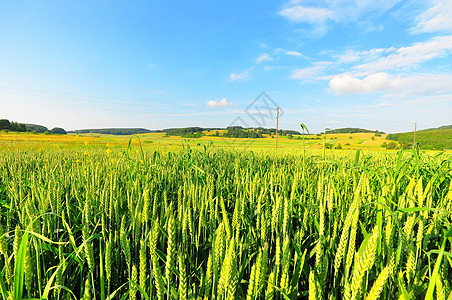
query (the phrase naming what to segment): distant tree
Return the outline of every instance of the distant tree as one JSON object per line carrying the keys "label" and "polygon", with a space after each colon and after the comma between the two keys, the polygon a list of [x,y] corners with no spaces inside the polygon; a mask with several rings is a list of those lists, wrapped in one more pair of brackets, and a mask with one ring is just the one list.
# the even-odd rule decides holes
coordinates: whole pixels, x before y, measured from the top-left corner
{"label": "distant tree", "polygon": [[12,131],[20,132],[24,132],[28,130],[27,129],[25,125],[25,124],[20,123],[16,122],[15,123],[14,121],[10,123],[10,128],[8,128]]}
{"label": "distant tree", "polygon": [[396,144],[395,142],[391,142],[386,145],[386,149],[395,149],[397,145]]}
{"label": "distant tree", "polygon": [[333,144],[329,143],[326,143],[325,146],[326,149],[332,149],[333,148]]}
{"label": "distant tree", "polygon": [[48,130],[45,126],[33,124],[23,124],[25,125],[27,130],[33,132],[31,131],[36,131],[38,133],[43,133]]}
{"label": "distant tree", "polygon": [[385,142],[383,142],[381,146],[384,148],[387,148],[387,143]]}
{"label": "distant tree", "polygon": [[337,144],[336,149],[341,150],[342,148],[341,144],[339,142],[338,145]]}
{"label": "distant tree", "polygon": [[0,119],[0,130],[7,129],[9,130],[10,128],[10,124],[9,120],[5,119]]}
{"label": "distant tree", "polygon": [[64,135],[68,133],[62,128],[56,127],[52,129],[51,129],[50,133],[55,134],[60,134]]}
{"label": "distant tree", "polygon": [[27,131],[26,125],[21,123],[15,122],[10,122],[9,120],[5,119],[1,119],[0,122],[0,130],[6,130],[19,132],[23,132]]}

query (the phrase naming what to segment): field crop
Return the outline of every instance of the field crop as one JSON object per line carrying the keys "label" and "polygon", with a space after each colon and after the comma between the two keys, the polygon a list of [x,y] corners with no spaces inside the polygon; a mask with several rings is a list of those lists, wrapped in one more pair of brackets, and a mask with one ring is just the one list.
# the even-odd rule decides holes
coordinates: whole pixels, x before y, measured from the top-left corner
{"label": "field crop", "polygon": [[58,299],[393,299],[451,299],[452,265],[452,162],[449,154],[430,154],[415,150],[365,155],[361,152],[342,151],[340,155],[323,159],[308,151],[306,157],[302,153],[276,154],[209,148],[194,150],[188,147],[176,152],[152,151],[135,147],[106,149],[88,146],[59,149],[0,149],[0,215],[1,219],[0,246],[0,280],[3,299],[41,298]]}

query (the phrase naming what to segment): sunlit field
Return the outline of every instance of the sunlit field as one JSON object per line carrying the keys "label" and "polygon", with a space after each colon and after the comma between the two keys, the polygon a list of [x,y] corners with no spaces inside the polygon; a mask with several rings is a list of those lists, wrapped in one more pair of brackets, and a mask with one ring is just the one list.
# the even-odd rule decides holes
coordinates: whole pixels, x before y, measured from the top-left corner
{"label": "sunlit field", "polygon": [[[132,144],[141,145],[142,148],[156,150],[158,149],[163,151],[180,149],[185,145],[190,145],[191,147],[206,146],[223,148],[224,147],[239,149],[247,149],[255,151],[266,151],[275,149],[276,138],[268,136],[258,139],[229,138],[213,136],[216,131],[206,132],[204,137],[191,139],[175,136],[167,136],[163,133],[156,133],[140,134],[132,136],[105,135],[97,134],[84,134],[54,135],[23,133],[10,133],[0,132],[0,142],[6,147],[52,147],[67,148],[86,145],[97,146],[122,147],[127,146],[130,140]],[[381,145],[385,142],[390,144],[391,141],[385,139],[386,134],[379,137],[372,133],[355,133],[351,134],[328,134],[326,141],[336,148],[340,143],[342,150],[353,150],[357,149],[378,151],[383,150],[387,150]],[[300,137],[290,139],[286,136],[279,136],[278,141],[278,148],[279,152],[291,152],[303,149],[303,142]],[[306,137],[304,143],[306,149],[323,149],[323,135],[311,135]]]}
{"label": "sunlit field", "polygon": [[[323,139],[305,141],[281,138],[276,152],[272,137],[247,142],[208,136],[191,140],[148,133],[135,138],[95,135],[65,136],[4,133],[0,137],[0,181],[1,251],[0,280],[3,299],[47,298],[52,299],[348,299],[450,299],[452,276],[452,163],[450,153],[415,149],[389,152],[380,146],[385,137],[371,139],[373,134],[331,135],[326,141],[349,142],[351,150],[323,149]],[[360,145],[363,150],[353,150]]]}

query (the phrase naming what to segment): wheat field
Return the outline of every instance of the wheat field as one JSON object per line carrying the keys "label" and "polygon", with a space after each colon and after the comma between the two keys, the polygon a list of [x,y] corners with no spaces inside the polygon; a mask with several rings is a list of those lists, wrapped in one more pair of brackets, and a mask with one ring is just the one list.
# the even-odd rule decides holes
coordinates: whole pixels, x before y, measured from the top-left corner
{"label": "wheat field", "polygon": [[313,152],[280,154],[216,148],[192,149],[188,146],[177,152],[152,151],[130,146],[124,149],[81,146],[64,149],[0,149],[1,257],[0,278],[2,299],[353,299],[452,299],[452,163],[450,154],[426,153],[417,149],[388,153],[364,154],[360,151],[344,151],[339,155],[322,157]]}

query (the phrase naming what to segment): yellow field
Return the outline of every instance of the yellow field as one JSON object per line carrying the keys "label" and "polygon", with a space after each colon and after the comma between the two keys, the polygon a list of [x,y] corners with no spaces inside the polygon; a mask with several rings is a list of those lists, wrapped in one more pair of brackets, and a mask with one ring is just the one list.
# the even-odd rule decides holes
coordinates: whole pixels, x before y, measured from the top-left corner
{"label": "yellow field", "polygon": [[[165,137],[165,133],[152,133],[129,136],[94,134],[94,133],[78,135],[74,134],[62,135],[0,132],[0,142],[3,147],[11,148],[40,146],[43,147],[54,147],[65,148],[80,145],[107,146],[110,148],[122,147],[127,146],[130,140],[133,145],[138,145],[141,143],[142,148],[159,149],[166,151],[173,151],[181,148],[185,145],[192,147],[201,147],[205,146],[216,147],[230,147],[240,149],[246,148],[255,151],[270,151],[275,149],[275,137],[266,136],[259,139],[238,139],[213,136],[216,131],[205,132],[206,135],[200,138],[189,139],[176,136]],[[392,141],[386,140],[386,135],[377,138],[374,133],[355,133],[351,134],[331,134],[327,135],[326,142],[334,145],[334,148],[341,144],[342,149],[385,150],[387,150],[381,146],[384,142],[389,143]],[[278,150],[281,152],[289,152],[303,149],[303,141],[295,137],[290,139],[286,136],[280,136],[278,139]],[[312,135],[306,137],[305,142],[306,149],[323,149],[323,135]],[[221,135],[225,130],[219,130]],[[335,149],[332,151],[341,151]]]}

